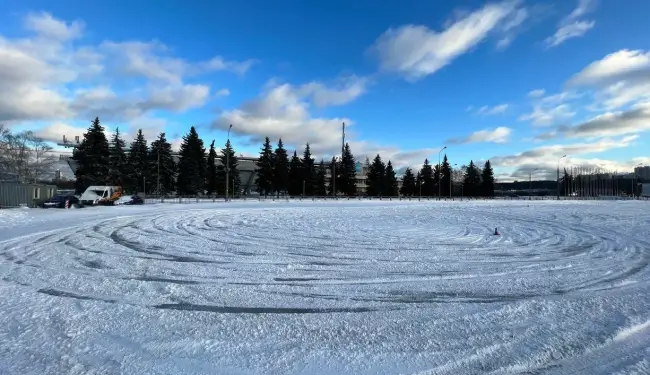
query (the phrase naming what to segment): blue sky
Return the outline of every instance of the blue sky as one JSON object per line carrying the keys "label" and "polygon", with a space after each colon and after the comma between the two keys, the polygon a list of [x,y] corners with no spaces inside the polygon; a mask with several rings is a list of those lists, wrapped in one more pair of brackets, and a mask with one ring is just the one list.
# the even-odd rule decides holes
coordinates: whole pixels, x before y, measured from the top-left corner
{"label": "blue sky", "polygon": [[330,156],[340,148],[340,123],[346,121],[348,141],[359,160],[378,153],[398,166],[419,167],[426,157],[437,163],[438,152],[444,145],[452,164],[491,159],[501,180],[528,178],[528,171],[541,167],[540,178],[566,153],[565,164],[599,166],[612,170],[627,170],[640,163],[650,163],[650,41],[650,28],[642,15],[650,14],[650,2],[638,1],[571,0],[552,2],[522,1],[426,1],[284,1],[204,2],[156,1],[103,1],[4,1],[0,21],[0,121],[18,130],[30,128],[49,141],[82,134],[90,119],[98,115],[109,131],[119,127],[130,138],[141,127],[150,139],[163,130],[176,146],[192,124],[206,142],[224,143],[227,124],[233,123],[232,140],[241,154],[257,154],[260,140],[268,135],[300,149],[308,140],[318,156]]}

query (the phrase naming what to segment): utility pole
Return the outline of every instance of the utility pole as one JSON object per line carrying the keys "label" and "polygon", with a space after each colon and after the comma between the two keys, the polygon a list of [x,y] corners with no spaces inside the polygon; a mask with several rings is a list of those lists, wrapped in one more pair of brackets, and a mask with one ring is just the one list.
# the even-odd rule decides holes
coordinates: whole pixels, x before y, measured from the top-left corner
{"label": "utility pole", "polygon": [[529,172],[529,187],[528,192],[529,196],[529,200],[532,200],[531,189],[532,191],[532,173],[540,169],[538,168],[535,169]]}
{"label": "utility pole", "polygon": [[561,199],[560,198],[560,172],[559,168],[560,160],[566,157],[568,155],[564,155],[558,159],[557,166],[557,192],[556,190],[557,200]]}
{"label": "utility pole", "polygon": [[438,200],[442,199],[441,198],[441,181],[442,173],[440,163],[440,155],[443,150],[447,149],[447,146],[445,146],[439,151],[438,166]]}
{"label": "utility pole", "polygon": [[230,124],[228,130],[227,136],[226,151],[226,164],[225,169],[226,173],[225,190],[225,199],[226,203],[228,201],[229,189],[229,177],[230,157],[229,159],[230,151],[230,144],[229,139],[230,131],[234,125]]}

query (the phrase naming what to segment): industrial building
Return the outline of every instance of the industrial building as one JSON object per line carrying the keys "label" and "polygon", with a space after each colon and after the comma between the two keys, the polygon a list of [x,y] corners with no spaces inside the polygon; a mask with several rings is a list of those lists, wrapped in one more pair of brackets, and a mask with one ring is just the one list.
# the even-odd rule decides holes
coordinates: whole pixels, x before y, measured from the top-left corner
{"label": "industrial building", "polygon": [[634,171],[638,178],[644,181],[650,181],[650,166],[637,166],[639,167],[635,167]]}

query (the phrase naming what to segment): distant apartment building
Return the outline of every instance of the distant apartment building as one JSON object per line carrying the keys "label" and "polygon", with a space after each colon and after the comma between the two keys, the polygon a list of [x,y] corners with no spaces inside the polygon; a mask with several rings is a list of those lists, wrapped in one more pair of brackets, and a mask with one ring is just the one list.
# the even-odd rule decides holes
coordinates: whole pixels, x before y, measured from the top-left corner
{"label": "distant apartment building", "polygon": [[[367,188],[366,179],[367,174],[368,170],[367,166],[363,163],[359,162],[356,162],[356,180],[357,194],[361,195],[365,194]],[[331,168],[326,168],[326,180],[328,184],[331,180],[332,171]]]}
{"label": "distant apartment building", "polygon": [[650,166],[639,166],[634,169],[635,174],[642,180],[650,180]]}

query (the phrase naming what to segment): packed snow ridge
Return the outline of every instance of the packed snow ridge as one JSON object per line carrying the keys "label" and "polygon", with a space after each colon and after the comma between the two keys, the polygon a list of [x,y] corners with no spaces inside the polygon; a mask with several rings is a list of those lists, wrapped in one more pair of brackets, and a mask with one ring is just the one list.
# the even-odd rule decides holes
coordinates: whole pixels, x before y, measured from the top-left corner
{"label": "packed snow ridge", "polygon": [[0,374],[537,374],[648,374],[650,365],[650,203],[629,201],[493,201],[456,202],[358,201],[320,202],[281,202],[178,204],[88,208],[73,210],[0,209]]}

